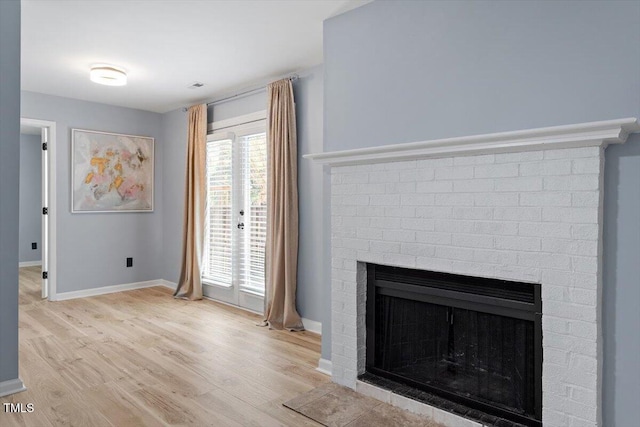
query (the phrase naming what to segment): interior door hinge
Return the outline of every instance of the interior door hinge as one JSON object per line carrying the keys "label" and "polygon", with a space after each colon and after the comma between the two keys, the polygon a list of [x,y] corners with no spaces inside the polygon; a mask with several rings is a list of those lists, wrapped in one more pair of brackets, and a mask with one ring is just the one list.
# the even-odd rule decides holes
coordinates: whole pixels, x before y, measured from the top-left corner
{"label": "interior door hinge", "polygon": [[46,142],[45,142],[43,143],[42,144],[42,150],[45,151],[48,149],[48,146]]}
{"label": "interior door hinge", "polygon": [[43,207],[42,210],[42,214],[44,215],[48,215],[48,209],[47,207]]}
{"label": "interior door hinge", "polygon": [[42,274],[42,278],[44,279],[48,279],[48,273],[47,271],[43,271]]}

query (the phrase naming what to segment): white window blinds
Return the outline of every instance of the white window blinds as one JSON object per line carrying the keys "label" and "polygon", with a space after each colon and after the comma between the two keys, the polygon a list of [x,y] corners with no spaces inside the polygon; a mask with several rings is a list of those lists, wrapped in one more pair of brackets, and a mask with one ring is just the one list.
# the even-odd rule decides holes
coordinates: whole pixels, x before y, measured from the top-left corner
{"label": "white window blinds", "polygon": [[227,139],[207,142],[207,210],[204,266],[203,277],[216,284],[224,286],[232,286],[232,267],[233,246],[232,233],[233,220],[232,209],[233,187],[232,162],[232,139]]}

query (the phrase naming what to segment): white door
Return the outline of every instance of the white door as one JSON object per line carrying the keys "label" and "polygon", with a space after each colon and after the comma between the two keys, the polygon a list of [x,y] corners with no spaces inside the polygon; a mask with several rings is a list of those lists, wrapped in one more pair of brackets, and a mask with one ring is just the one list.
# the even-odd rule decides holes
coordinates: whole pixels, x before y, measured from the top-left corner
{"label": "white door", "polygon": [[266,181],[266,124],[265,119],[250,123],[226,128],[209,135],[207,143],[207,206],[203,271],[203,291],[206,296],[262,313],[263,309],[265,282],[264,266],[265,258],[267,192]]}

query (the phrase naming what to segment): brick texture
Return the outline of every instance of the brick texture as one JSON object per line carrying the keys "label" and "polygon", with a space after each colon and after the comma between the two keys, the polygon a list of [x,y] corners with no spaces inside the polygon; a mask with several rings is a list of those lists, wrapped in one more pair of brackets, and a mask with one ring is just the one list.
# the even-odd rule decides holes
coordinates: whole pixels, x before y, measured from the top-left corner
{"label": "brick texture", "polygon": [[332,168],[332,349],[333,381],[355,389],[358,374],[365,372],[365,336],[366,262],[511,280],[541,283],[543,304],[543,425],[548,426],[598,426],[600,417],[601,354],[599,333],[601,270],[600,256],[602,221],[601,201],[603,149],[599,147],[580,148],[392,162]]}

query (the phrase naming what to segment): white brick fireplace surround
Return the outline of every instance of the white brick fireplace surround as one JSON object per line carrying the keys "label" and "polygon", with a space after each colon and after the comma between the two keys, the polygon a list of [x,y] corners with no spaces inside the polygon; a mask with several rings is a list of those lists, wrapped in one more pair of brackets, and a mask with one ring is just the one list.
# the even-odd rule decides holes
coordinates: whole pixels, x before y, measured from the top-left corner
{"label": "white brick fireplace surround", "polygon": [[366,263],[370,263],[526,282],[541,283],[543,344],[543,405],[542,420],[544,426],[601,426],[602,345],[601,326],[603,191],[604,147],[611,143],[624,143],[629,133],[640,131],[636,118],[608,121],[310,155],[306,157],[331,166],[332,268],[332,377],[335,382],[429,416],[449,426],[481,426],[476,423],[361,383],[357,378],[365,369],[365,333]]}

